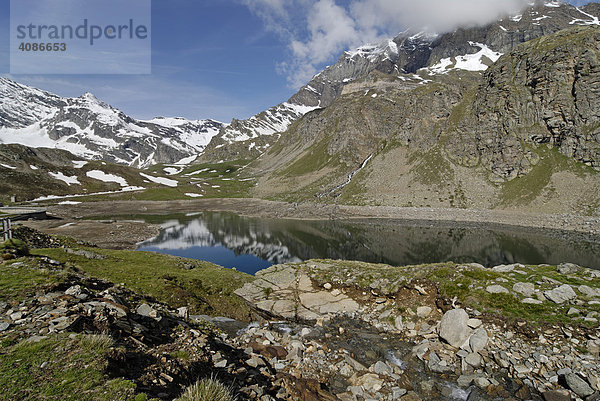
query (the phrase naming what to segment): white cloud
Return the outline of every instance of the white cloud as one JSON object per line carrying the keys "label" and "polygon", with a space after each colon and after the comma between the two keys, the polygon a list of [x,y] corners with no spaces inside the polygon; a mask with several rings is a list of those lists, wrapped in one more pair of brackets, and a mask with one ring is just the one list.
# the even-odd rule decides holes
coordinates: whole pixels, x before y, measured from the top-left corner
{"label": "white cloud", "polygon": [[346,2],[331,0],[241,0],[252,12],[264,21],[266,29],[279,35],[288,44],[291,55],[291,59],[281,62],[278,68],[279,72],[286,74],[291,85],[297,87],[307,82],[326,62],[331,62],[345,50],[365,44],[385,40],[408,28],[420,29],[425,28],[441,33],[450,31],[460,26],[484,25],[504,15],[514,14],[528,4],[525,0],[351,0]]}

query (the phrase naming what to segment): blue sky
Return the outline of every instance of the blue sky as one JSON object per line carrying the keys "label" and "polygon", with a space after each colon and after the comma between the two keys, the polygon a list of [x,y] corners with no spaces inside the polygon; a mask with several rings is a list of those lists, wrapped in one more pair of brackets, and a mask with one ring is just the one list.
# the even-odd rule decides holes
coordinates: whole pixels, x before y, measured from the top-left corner
{"label": "blue sky", "polygon": [[[227,122],[234,118],[246,118],[289,98],[298,87],[324,66],[335,62],[343,50],[392,35],[404,29],[407,23],[424,18],[422,24],[431,22],[445,30],[457,22],[445,12],[436,14],[425,7],[440,9],[439,5],[459,2],[472,12],[470,16],[462,12],[454,19],[469,18],[467,22],[492,18],[494,14],[515,7],[521,0],[432,0],[418,2],[403,0],[242,0],[152,0],[152,75],[11,75],[11,79],[65,96],[78,96],[87,91],[136,118],[148,119],[154,116],[181,116],[192,119],[211,118]],[[3,30],[0,42],[0,73],[8,74],[9,0],[1,0],[0,25]],[[414,4],[424,4],[420,9]]]}

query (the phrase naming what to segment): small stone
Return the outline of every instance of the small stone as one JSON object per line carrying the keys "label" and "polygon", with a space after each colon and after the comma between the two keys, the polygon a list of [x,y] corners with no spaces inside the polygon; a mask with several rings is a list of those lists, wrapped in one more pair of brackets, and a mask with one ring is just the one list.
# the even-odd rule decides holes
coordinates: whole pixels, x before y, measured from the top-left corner
{"label": "small stone", "polygon": [[3,332],[7,330],[10,326],[10,324],[5,322],[1,323],[0,324],[0,332]]}
{"label": "small stone", "polygon": [[464,360],[466,363],[474,367],[475,368],[477,368],[481,367],[483,361],[482,360],[481,356],[477,353],[469,353]]}
{"label": "small stone", "polygon": [[226,359],[222,359],[214,364],[215,367],[218,368],[225,368],[227,365],[228,361]]}
{"label": "small stone", "polygon": [[397,316],[394,321],[394,325],[397,330],[403,330],[404,328],[404,326],[402,316]]}
{"label": "small stone", "polygon": [[527,297],[531,297],[535,292],[535,285],[532,283],[528,283],[518,282],[513,285],[513,291],[523,295]]}
{"label": "small stone", "polygon": [[181,307],[177,309],[179,317],[181,317],[185,319],[189,318],[189,311],[188,307]]}
{"label": "small stone", "polygon": [[76,285],[69,288],[65,291],[65,294],[68,295],[77,296],[82,294],[81,286],[80,285]]}
{"label": "small stone", "polygon": [[482,321],[479,319],[473,319],[473,318],[468,320],[467,324],[470,328],[475,329],[482,325]]}
{"label": "small stone", "polygon": [[325,283],[323,286],[324,289],[328,290],[328,291],[332,289],[332,284],[330,283]]}
{"label": "small stone", "polygon": [[525,299],[521,300],[521,303],[528,304],[539,305],[543,303],[543,301],[531,298],[523,298]]}
{"label": "small stone", "polygon": [[385,363],[381,361],[377,361],[376,363],[371,366],[370,370],[379,375],[386,374],[384,375],[389,375],[393,372],[392,368]]}
{"label": "small stone", "polygon": [[570,401],[571,399],[569,391],[561,389],[559,390],[555,390],[543,392],[542,395],[545,401]]}
{"label": "small stone", "polygon": [[367,392],[374,393],[378,392],[383,386],[383,380],[379,379],[378,375],[371,373],[366,374],[361,376],[352,384],[358,385],[363,387]]}
{"label": "small stone", "polygon": [[600,289],[598,289],[592,288],[586,285],[582,285],[578,287],[579,292],[580,292],[584,295],[590,297],[599,297],[600,295]]}
{"label": "small stone", "polygon": [[558,273],[563,274],[573,274],[578,272],[579,270],[579,266],[575,264],[571,263],[563,263],[559,265],[558,264],[557,269]]}
{"label": "small stone", "polygon": [[498,294],[503,293],[508,294],[509,292],[506,288],[500,285],[490,285],[492,286],[487,286],[486,289],[487,292],[493,294]]}
{"label": "small stone", "polygon": [[570,308],[567,313],[568,317],[569,316],[579,315],[580,313],[580,311],[578,309],[574,308]]}
{"label": "small stone", "polygon": [[151,313],[155,310],[148,305],[149,304],[143,303],[136,309],[137,314],[147,317],[151,317]]}
{"label": "small stone", "polygon": [[484,328],[480,328],[473,333],[469,339],[469,344],[473,352],[479,352],[483,350],[487,346],[489,339],[487,332]]}
{"label": "small stone", "polygon": [[476,386],[482,389],[486,389],[491,383],[490,382],[487,378],[482,377],[478,377],[474,379],[473,382]]}
{"label": "small stone", "polygon": [[464,309],[453,309],[446,312],[441,319],[439,332],[439,336],[455,348],[460,348],[471,335],[471,331],[467,324],[469,318],[468,315]]}
{"label": "small stone", "polygon": [[12,321],[16,321],[22,319],[24,315],[23,314],[22,312],[16,312],[11,314],[10,313],[10,318]]}
{"label": "small stone", "polygon": [[503,273],[506,273],[514,271],[515,265],[497,265],[499,266],[492,267],[492,271]]}
{"label": "small stone", "polygon": [[420,318],[425,318],[431,314],[432,310],[432,308],[428,306],[422,306],[417,308],[417,316]]}
{"label": "small stone", "polygon": [[306,328],[306,327],[302,329],[300,333],[301,337],[304,337],[309,336],[312,332],[313,331],[309,328]]}

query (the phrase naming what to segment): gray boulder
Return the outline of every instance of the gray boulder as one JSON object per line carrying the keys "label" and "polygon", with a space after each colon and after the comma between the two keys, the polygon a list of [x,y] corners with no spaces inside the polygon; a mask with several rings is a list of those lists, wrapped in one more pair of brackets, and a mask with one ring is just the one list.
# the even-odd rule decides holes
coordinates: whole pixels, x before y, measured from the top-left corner
{"label": "gray boulder", "polygon": [[478,352],[482,350],[487,346],[489,339],[487,332],[484,328],[480,328],[474,332],[469,339],[469,344],[473,352]]}
{"label": "gray boulder", "polygon": [[587,382],[578,375],[574,373],[569,373],[565,375],[565,380],[568,387],[580,397],[586,397],[594,393],[594,391]]}
{"label": "gray boulder", "polygon": [[528,283],[518,282],[513,285],[513,291],[523,295],[527,297],[531,297],[535,292],[535,285],[532,283]]}
{"label": "gray boulder", "polygon": [[549,300],[557,304],[561,304],[576,298],[577,296],[571,286],[567,284],[564,284],[560,286],[548,291],[544,291],[544,296]]}
{"label": "gray boulder", "polygon": [[503,293],[508,294],[509,292],[506,288],[500,285],[491,285],[486,288],[486,290],[488,293],[497,294]]}
{"label": "gray boulder", "polygon": [[469,316],[464,309],[454,309],[446,312],[443,316],[440,322],[439,335],[442,339],[454,347],[459,348],[463,345],[473,332],[468,325]]}

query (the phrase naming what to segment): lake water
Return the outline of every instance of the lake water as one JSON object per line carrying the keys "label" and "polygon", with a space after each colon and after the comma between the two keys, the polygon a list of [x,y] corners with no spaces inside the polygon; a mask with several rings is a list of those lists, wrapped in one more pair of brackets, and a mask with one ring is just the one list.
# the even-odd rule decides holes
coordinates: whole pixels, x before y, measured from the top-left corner
{"label": "lake water", "polygon": [[318,221],[247,218],[228,213],[205,212],[185,216],[162,218],[160,222],[163,228],[158,236],[141,244],[138,249],[209,261],[219,265],[252,274],[273,264],[315,259],[342,259],[403,265],[451,261],[459,263],[476,262],[488,266],[511,263],[537,264],[570,262],[600,270],[600,242],[596,239],[583,238],[554,231],[537,232],[501,227],[487,228],[464,226],[458,227],[454,224],[396,221],[390,219]]}

